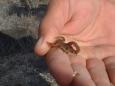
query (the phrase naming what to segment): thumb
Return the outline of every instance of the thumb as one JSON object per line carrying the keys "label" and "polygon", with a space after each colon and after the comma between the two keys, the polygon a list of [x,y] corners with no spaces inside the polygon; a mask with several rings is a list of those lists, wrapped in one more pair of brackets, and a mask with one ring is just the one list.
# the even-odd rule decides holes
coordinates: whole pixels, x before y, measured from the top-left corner
{"label": "thumb", "polygon": [[45,16],[40,25],[40,38],[35,47],[35,53],[39,55],[44,55],[49,51],[50,47],[49,45],[48,47],[48,43],[53,43],[55,41],[55,37],[59,36],[60,34],[60,32],[64,26],[64,24],[65,18],[63,14],[68,12],[65,11],[65,8],[67,8],[66,4],[65,5],[62,3],[65,3],[64,1],[62,2],[61,0],[57,1],[58,0],[53,0],[51,1],[50,2],[48,7],[48,11],[47,11]]}
{"label": "thumb", "polygon": [[[48,32],[50,33],[44,36],[41,36],[37,43],[36,44],[35,49],[35,53],[38,55],[44,55],[49,51],[50,47],[48,43],[54,43],[55,39],[57,36],[55,32],[54,33],[52,33]],[[55,36],[54,34],[55,33]]]}

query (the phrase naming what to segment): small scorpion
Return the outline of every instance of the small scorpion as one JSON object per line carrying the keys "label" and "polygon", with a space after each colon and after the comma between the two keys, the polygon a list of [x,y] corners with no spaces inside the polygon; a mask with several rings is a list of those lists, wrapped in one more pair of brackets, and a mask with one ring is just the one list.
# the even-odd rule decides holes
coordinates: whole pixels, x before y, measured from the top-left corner
{"label": "small scorpion", "polygon": [[73,41],[71,41],[67,43],[65,43],[65,38],[61,36],[59,37],[57,37],[55,42],[54,43],[50,43],[51,48],[52,47],[59,48],[64,52],[68,54],[69,53],[76,54],[77,55],[79,53],[80,49],[77,43]]}

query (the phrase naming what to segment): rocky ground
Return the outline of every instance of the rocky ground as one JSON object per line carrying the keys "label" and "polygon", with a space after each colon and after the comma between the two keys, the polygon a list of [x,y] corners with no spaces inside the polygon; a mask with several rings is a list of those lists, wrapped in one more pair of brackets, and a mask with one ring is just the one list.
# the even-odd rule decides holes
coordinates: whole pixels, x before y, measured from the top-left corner
{"label": "rocky ground", "polygon": [[33,49],[38,37],[38,33],[37,32],[40,21],[45,13],[47,7],[46,3],[44,6],[44,2],[39,2],[43,4],[38,7],[33,9],[29,9],[29,10],[23,7],[20,7],[20,1],[18,0],[1,0],[0,3],[0,86],[57,86],[56,82],[50,74],[45,63],[43,58],[39,57],[34,54]]}

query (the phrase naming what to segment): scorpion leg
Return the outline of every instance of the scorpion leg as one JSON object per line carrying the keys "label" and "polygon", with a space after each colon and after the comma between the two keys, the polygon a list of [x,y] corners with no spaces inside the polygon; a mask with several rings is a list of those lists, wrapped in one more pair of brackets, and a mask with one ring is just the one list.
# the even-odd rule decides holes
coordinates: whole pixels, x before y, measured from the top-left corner
{"label": "scorpion leg", "polygon": [[72,47],[73,51],[73,53],[78,54],[80,50],[80,49],[77,43],[75,42],[69,42],[68,45],[70,45]]}
{"label": "scorpion leg", "polygon": [[56,37],[56,42],[59,41],[64,42],[65,40],[65,38],[61,36],[57,36],[59,37]]}

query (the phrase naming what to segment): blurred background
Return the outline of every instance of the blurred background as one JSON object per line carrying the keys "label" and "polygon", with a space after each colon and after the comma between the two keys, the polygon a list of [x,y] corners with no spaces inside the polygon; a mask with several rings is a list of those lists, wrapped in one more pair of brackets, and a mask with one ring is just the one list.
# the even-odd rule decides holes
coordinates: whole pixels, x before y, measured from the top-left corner
{"label": "blurred background", "polygon": [[48,0],[0,0],[0,86],[57,86],[56,82],[50,74],[46,65],[43,58],[35,55],[33,50],[34,48],[34,46],[39,37],[37,36],[39,35],[38,32],[40,22],[45,14],[45,13],[47,10],[47,8]]}

